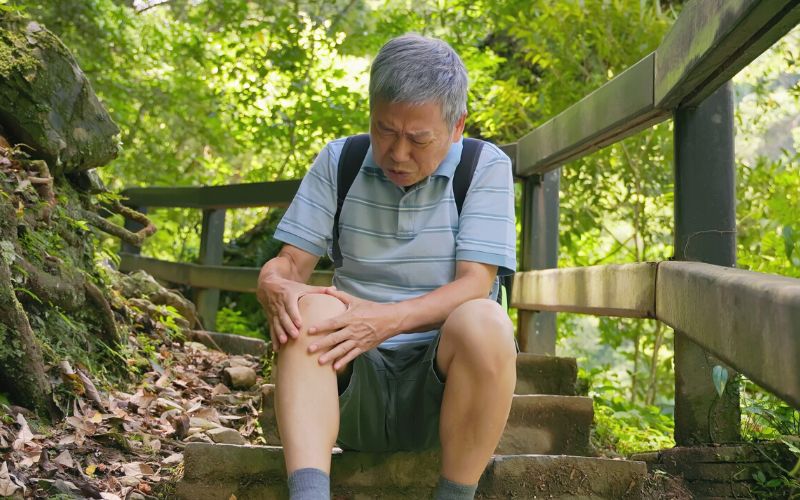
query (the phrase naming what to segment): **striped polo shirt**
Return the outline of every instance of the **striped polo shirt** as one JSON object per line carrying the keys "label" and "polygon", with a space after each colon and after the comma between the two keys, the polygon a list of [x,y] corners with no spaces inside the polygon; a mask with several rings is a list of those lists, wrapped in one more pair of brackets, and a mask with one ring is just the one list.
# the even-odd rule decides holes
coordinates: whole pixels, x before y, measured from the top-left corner
{"label": "striped polo shirt", "polygon": [[[425,294],[454,280],[456,260],[472,261],[498,266],[498,275],[512,274],[516,267],[515,246],[516,240],[512,170],[510,160],[496,145],[484,144],[459,217],[452,188],[453,175],[460,160],[462,145],[461,141],[452,144],[447,155],[434,173],[406,190],[392,183],[374,161],[371,146],[344,202],[340,216],[339,242],[343,265],[335,270],[333,283],[339,289],[360,298],[382,303],[403,301]],[[345,139],[338,139],[327,144],[315,160],[275,233],[275,238],[318,256],[332,253],[332,227],[337,204],[337,171],[339,158]],[[432,340],[435,331],[401,334],[386,340],[380,347],[391,348],[406,343]],[[491,295],[498,293],[496,283]]]}

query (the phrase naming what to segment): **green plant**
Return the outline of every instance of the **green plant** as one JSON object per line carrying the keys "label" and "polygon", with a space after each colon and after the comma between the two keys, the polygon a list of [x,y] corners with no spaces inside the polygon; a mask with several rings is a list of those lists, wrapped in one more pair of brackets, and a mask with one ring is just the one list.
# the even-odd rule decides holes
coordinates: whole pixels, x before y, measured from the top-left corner
{"label": "green plant", "polygon": [[742,435],[744,439],[752,441],[780,438],[782,436],[800,436],[800,413],[776,397],[767,392],[745,377],[741,377]]}
{"label": "green plant", "polygon": [[254,328],[249,318],[245,317],[243,313],[239,310],[226,307],[222,307],[217,311],[216,329],[221,332],[229,333],[256,338],[264,338],[264,335],[258,330]]}
{"label": "green plant", "polygon": [[[673,438],[674,424],[672,417],[656,406],[631,403],[624,393],[620,392],[618,377],[599,371],[589,376],[591,387],[589,393],[594,402],[595,424],[592,435],[592,444],[602,453],[614,456],[621,455],[625,456],[638,452],[658,450],[672,447],[675,443]],[[584,371],[579,377],[588,377]]]}
{"label": "green plant", "polygon": [[800,452],[799,441],[783,438],[778,441],[783,443],[793,459],[794,466],[790,469],[777,462],[767,453],[757,448],[770,463],[765,467],[761,467],[755,470],[748,471],[754,483],[751,489],[752,494],[758,499],[784,499],[793,500],[800,499]]}

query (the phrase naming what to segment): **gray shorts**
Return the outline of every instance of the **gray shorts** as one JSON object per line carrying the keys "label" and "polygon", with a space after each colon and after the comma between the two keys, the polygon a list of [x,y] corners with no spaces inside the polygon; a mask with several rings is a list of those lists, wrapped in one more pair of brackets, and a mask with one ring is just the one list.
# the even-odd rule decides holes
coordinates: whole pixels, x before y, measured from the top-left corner
{"label": "gray shorts", "polygon": [[388,451],[419,451],[439,446],[439,417],[444,388],[444,382],[435,365],[436,354],[440,337],[438,334],[432,341],[402,346],[395,349],[375,348],[357,357],[353,362],[350,377],[339,397],[340,411],[340,426],[337,443],[342,449],[377,452]]}

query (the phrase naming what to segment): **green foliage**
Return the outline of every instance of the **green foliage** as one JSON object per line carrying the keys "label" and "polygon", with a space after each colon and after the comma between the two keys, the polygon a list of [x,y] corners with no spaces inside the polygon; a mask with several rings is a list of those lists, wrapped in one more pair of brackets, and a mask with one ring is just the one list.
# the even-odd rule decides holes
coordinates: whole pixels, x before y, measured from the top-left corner
{"label": "green foliage", "polygon": [[750,476],[755,484],[751,489],[751,493],[758,499],[784,499],[795,500],[800,498],[800,449],[798,440],[780,439],[794,458],[795,465],[789,470],[773,460],[767,454],[763,456],[773,463],[762,469],[752,471]]}
{"label": "green foliage", "polygon": [[764,390],[745,377],[741,377],[740,388],[741,388],[742,432],[743,438],[754,441],[774,439],[784,436],[800,436],[800,412]]}
{"label": "green foliage", "polygon": [[[633,404],[618,391],[619,379],[613,375],[606,378],[600,372],[588,375],[593,384],[589,392],[594,401],[595,423],[592,436],[592,443],[601,453],[613,456],[627,456],[633,453],[670,448],[675,445],[673,437],[673,421],[670,415],[665,415],[659,407],[650,405]],[[587,377],[585,371],[582,376]]]}
{"label": "green foliage", "polygon": [[250,319],[245,317],[240,310],[223,307],[218,310],[216,321],[216,330],[223,332],[250,337],[261,338],[265,338],[263,333],[252,328]]}

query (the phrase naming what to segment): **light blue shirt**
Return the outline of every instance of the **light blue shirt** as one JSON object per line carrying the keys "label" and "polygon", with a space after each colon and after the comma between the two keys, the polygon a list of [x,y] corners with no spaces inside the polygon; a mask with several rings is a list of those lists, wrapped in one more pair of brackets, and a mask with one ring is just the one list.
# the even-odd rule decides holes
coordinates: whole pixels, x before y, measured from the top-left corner
{"label": "light blue shirt", "polygon": [[[460,160],[462,145],[460,141],[452,145],[447,155],[435,172],[406,191],[389,180],[375,162],[370,148],[344,202],[340,216],[339,243],[343,260],[342,266],[335,270],[333,283],[338,289],[367,300],[384,303],[402,301],[425,294],[455,280],[455,261],[462,260],[498,266],[498,275],[512,274],[516,267],[516,242],[513,179],[510,159],[497,147],[488,143],[484,145],[459,217],[452,188],[453,173]],[[337,203],[337,171],[339,158],[345,139],[338,139],[327,144],[315,160],[275,233],[275,238],[318,256],[331,253],[333,221]],[[383,343],[381,347],[395,347],[401,344],[433,339],[437,331],[397,335]],[[496,294],[497,283],[491,294]]]}

